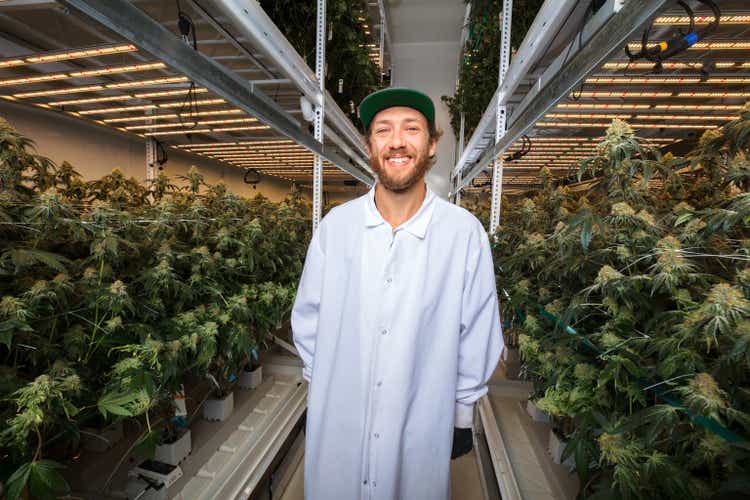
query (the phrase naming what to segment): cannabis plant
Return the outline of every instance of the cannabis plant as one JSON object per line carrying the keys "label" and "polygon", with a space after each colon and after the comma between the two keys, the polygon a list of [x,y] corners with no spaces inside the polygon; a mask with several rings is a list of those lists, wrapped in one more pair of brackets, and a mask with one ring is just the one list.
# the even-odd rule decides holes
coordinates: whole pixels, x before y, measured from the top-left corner
{"label": "cannabis plant", "polygon": [[694,151],[680,159],[643,146],[626,123],[615,120],[594,154],[580,163],[580,176],[590,178],[589,189],[576,195],[567,188],[549,184],[535,197],[504,204],[503,222],[494,241],[497,280],[505,318],[510,318],[519,330],[518,340],[526,377],[534,381],[537,406],[555,416],[557,430],[569,440],[563,458],[573,455],[581,484],[581,498],[709,498],[718,493],[729,495],[744,492],[750,466],[747,438],[750,434],[750,249],[747,147],[750,113],[746,107],[737,119],[720,128],[706,132]]}

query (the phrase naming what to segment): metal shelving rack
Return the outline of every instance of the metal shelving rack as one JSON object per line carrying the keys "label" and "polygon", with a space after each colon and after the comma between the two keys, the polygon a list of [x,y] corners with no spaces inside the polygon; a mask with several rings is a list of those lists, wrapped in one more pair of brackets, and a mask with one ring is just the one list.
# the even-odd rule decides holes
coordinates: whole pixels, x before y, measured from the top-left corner
{"label": "metal shelving rack", "polygon": [[[493,212],[498,213],[502,193],[519,194],[539,186],[537,173],[545,166],[558,178],[569,177],[579,159],[591,153],[612,117],[626,119],[645,142],[653,145],[678,147],[677,142],[694,138],[704,130],[726,123],[750,95],[740,90],[750,79],[750,40],[750,8],[746,2],[730,0],[718,3],[722,10],[721,25],[705,41],[672,58],[659,75],[650,74],[654,64],[629,64],[623,50],[625,43],[640,43],[640,35],[646,24],[654,18],[651,41],[658,42],[672,35],[674,27],[689,24],[683,10],[672,2],[657,0],[608,0],[594,13],[588,10],[589,2],[546,1],[511,63],[506,77],[502,82],[453,170],[453,194],[471,189],[474,178],[488,181],[493,161],[521,148],[520,139],[526,134],[532,141],[531,154],[503,165],[504,179],[493,191]],[[507,126],[496,141],[494,136],[498,106],[508,108]],[[696,12],[696,26],[705,25],[714,18],[701,4],[690,2]],[[700,74],[701,69],[711,67],[709,75]],[[489,231],[494,231],[498,221],[494,218]]]}
{"label": "metal shelving rack", "polygon": [[[0,53],[0,68],[12,76],[0,82],[0,98],[67,114],[128,134],[142,137],[147,147],[146,175],[153,178],[156,140],[168,147],[299,183],[314,185],[315,223],[319,220],[322,184],[353,180],[370,186],[375,178],[369,166],[363,137],[320,83],[325,65],[325,49],[319,51],[317,72],[312,71],[255,0],[184,0],[176,5],[191,18],[197,30],[197,50],[179,35],[175,3],[152,0],[69,0],[37,2],[10,0],[0,4]],[[315,134],[309,133],[303,111],[308,103],[316,112],[314,121]],[[384,46],[370,55],[382,65],[386,58]],[[44,26],[58,26],[59,32],[52,38]],[[318,19],[318,32],[326,34],[325,20]],[[380,29],[383,45],[388,43],[387,29]],[[381,5],[379,27],[387,25]]]}

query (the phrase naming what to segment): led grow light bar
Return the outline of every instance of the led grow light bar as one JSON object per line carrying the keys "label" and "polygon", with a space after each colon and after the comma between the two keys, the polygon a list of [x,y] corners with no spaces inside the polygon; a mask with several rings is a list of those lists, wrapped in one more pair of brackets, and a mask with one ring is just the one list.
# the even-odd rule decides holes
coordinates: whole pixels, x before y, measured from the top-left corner
{"label": "led grow light bar", "polygon": [[[181,107],[186,104],[178,100],[178,102],[138,105],[107,108],[100,108],[78,111],[78,113],[83,115],[98,114],[116,113],[141,110],[146,109],[167,108],[176,108]],[[232,109],[228,110],[218,110],[198,112],[189,113],[190,116],[205,116],[200,113],[210,113],[213,115],[236,114],[243,112],[238,109]],[[192,105],[200,106],[207,105],[220,104],[226,102],[222,99],[208,99],[204,100],[193,101]]]}
{"label": "led grow light bar", "polygon": [[675,84],[679,85],[686,84],[696,84],[701,83],[701,79],[696,77],[617,77],[595,77],[584,80],[586,84],[614,85],[619,84],[623,85],[638,84]]}
{"label": "led grow light bar", "polygon": [[[687,16],[672,16],[667,15],[657,17],[654,21],[654,25],[691,25],[691,18]],[[720,25],[746,24],[750,24],[750,16],[746,15],[724,15],[720,17]],[[695,25],[706,25],[715,20],[714,16],[693,16],[692,22],[693,21]]]}
{"label": "led grow light bar", "polygon": [[676,95],[676,97],[681,98],[745,98],[750,97],[750,92],[681,92]]}
{"label": "led grow light bar", "polygon": [[557,105],[557,108],[564,109],[611,109],[615,110],[620,109],[631,110],[648,109],[652,106],[648,104],[633,104],[619,103],[607,104],[585,103],[562,103]]}
{"label": "led grow light bar", "polygon": [[270,126],[264,125],[258,126],[237,127],[233,127],[215,128],[211,130],[214,132],[221,132],[242,131],[263,130],[270,129]]}
{"label": "led grow light bar", "polygon": [[142,135],[151,136],[174,135],[181,134],[209,133],[213,130],[207,128],[205,129],[188,129],[169,131],[147,132]]}
{"label": "led grow light bar", "polygon": [[566,118],[583,119],[587,118],[596,119],[613,118],[624,119],[628,119],[634,115],[630,114],[600,113],[594,114],[582,113],[550,113],[546,115],[546,118]]}
{"label": "led grow light bar", "polygon": [[578,98],[583,97],[606,98],[632,98],[636,97],[647,98],[664,98],[673,96],[671,92],[645,92],[623,91],[607,92],[609,91],[585,91],[579,92],[570,95],[570,97],[574,97]]}
{"label": "led grow light bar", "polygon": [[104,90],[106,88],[101,85],[90,85],[92,86],[74,87],[63,89],[39,91],[15,94],[13,94],[13,97],[18,98],[29,98],[45,96],[71,94],[89,92]]}
{"label": "led grow light bar", "polygon": [[[750,49],[750,42],[740,42],[722,41],[720,42],[715,41],[711,42],[698,42],[689,47],[688,50],[745,50]],[[640,42],[632,42],[627,45],[633,51],[637,51],[641,49],[642,45]],[[646,46],[651,49],[663,42],[654,41]]]}
{"label": "led grow light bar", "polygon": [[[612,123],[597,123],[593,122],[589,123],[585,122],[539,122],[535,125],[540,127],[563,128],[567,128],[571,127],[576,128],[604,128],[609,127]],[[632,128],[677,128],[700,129],[707,129],[716,128],[716,125],[688,124],[676,124],[672,123],[656,124],[628,123]]]}
{"label": "led grow light bar", "polygon": [[35,64],[55,62],[76,59],[96,57],[138,51],[137,47],[131,44],[125,44],[123,45],[112,45],[78,49],[66,51],[59,51],[43,53],[32,56],[20,57],[17,56],[11,59],[0,60],[0,68],[10,67],[31,64]]}
{"label": "led grow light bar", "polygon": [[166,64],[159,62],[157,63],[141,64],[133,65],[110,67],[83,71],[54,73],[35,76],[23,77],[0,80],[0,86],[20,85],[72,78],[79,78],[90,77],[113,74],[118,74],[132,72],[146,71],[166,68]]}
{"label": "led grow light bar", "polygon": [[[165,91],[132,94],[126,94],[115,96],[109,96],[93,98],[79,99],[59,101],[51,101],[46,104],[53,106],[73,105],[124,100],[139,99],[144,99],[158,97],[163,97],[187,94],[190,90],[186,88],[187,89],[181,89]],[[194,93],[205,93],[209,91],[204,88],[194,89]]]}
{"label": "led grow light bar", "polygon": [[78,87],[72,87],[64,89],[48,90],[14,94],[13,97],[18,98],[26,98],[65,94],[91,92],[105,89],[115,89],[157,85],[164,84],[183,83],[188,81],[187,77],[168,77],[164,78],[137,81],[113,83],[109,84]]}
{"label": "led grow light bar", "polygon": [[[623,69],[646,69],[650,70],[654,68],[655,63],[651,62],[608,62],[601,67],[604,69],[612,69],[616,70]],[[703,64],[698,62],[694,63],[674,62],[664,61],[661,66],[665,69],[699,69],[703,67]]]}
{"label": "led grow light bar", "polygon": [[659,104],[654,106],[654,109],[675,110],[739,110],[744,106],[738,105],[687,105],[665,104]]}
{"label": "led grow light bar", "polygon": [[635,119],[654,120],[688,120],[711,121],[727,121],[735,119],[737,116],[729,115],[670,115],[648,114],[639,114],[634,117]]}
{"label": "led grow light bar", "polygon": [[175,146],[181,148],[188,147],[192,148],[199,147],[231,145],[260,145],[275,144],[292,143],[293,141],[289,139],[281,139],[277,140],[267,140],[245,141],[220,142],[204,143],[188,143],[178,144]]}

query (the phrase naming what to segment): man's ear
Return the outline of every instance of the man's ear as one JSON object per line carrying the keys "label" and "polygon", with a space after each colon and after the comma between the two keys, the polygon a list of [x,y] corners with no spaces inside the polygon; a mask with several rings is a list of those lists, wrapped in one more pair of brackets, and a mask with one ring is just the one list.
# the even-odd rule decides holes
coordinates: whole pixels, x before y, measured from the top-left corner
{"label": "man's ear", "polygon": [[430,145],[428,151],[428,156],[431,158],[435,157],[438,140],[435,138],[430,140]]}

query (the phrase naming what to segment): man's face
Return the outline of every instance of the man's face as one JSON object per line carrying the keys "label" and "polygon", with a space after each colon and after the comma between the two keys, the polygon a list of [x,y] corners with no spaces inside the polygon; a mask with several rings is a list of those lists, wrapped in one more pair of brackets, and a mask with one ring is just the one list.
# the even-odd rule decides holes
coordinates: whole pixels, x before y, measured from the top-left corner
{"label": "man's face", "polygon": [[378,177],[379,182],[388,190],[396,192],[405,192],[422,179],[430,167],[430,157],[436,153],[436,141],[430,140],[427,120],[421,113],[411,108],[398,106],[384,109],[376,114],[371,124],[368,148],[371,165]]}

